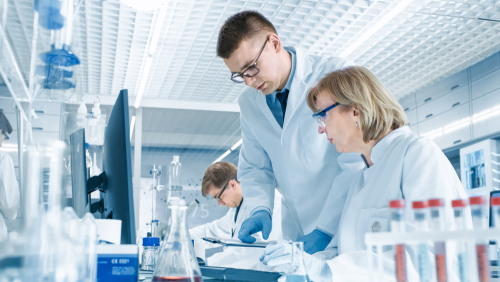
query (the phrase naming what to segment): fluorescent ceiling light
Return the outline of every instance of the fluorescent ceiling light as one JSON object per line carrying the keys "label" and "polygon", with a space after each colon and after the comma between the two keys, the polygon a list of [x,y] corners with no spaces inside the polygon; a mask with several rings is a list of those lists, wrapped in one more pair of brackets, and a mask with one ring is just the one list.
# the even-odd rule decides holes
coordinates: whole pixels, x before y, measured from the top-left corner
{"label": "fluorescent ceiling light", "polygon": [[393,9],[386,14],[383,18],[370,28],[370,29],[360,36],[358,38],[355,42],[342,52],[340,56],[341,57],[345,58],[355,50],[361,45],[375,33],[379,30],[410,4],[414,0],[403,0]]}
{"label": "fluorescent ceiling light", "polygon": [[242,140],[241,138],[238,142],[231,147],[231,151],[233,151],[237,148],[242,144]]}
{"label": "fluorescent ceiling light", "polygon": [[232,150],[228,150],[223,154],[222,154],[219,158],[214,161],[214,163],[217,162],[221,161],[223,159],[232,152],[230,151]]}
{"label": "fluorescent ceiling light", "polygon": [[133,133],[136,119],[135,116],[132,116],[130,128],[130,139],[132,140]]}
{"label": "fluorescent ceiling light", "polygon": [[[140,77],[139,82],[139,86],[137,90],[136,100],[134,106],[135,108],[139,108],[141,100],[144,93],[145,86],[148,79],[149,73],[151,66],[153,57],[155,53],[157,45],[165,17],[167,8],[167,1],[161,1],[164,3],[161,7],[154,29],[152,38],[150,42],[148,53],[143,71]],[[141,1],[144,2],[149,2],[147,1]]]}
{"label": "fluorescent ceiling light", "polygon": [[134,9],[141,11],[148,11],[155,10],[161,7],[162,4],[166,4],[167,0],[120,0],[121,3]]}

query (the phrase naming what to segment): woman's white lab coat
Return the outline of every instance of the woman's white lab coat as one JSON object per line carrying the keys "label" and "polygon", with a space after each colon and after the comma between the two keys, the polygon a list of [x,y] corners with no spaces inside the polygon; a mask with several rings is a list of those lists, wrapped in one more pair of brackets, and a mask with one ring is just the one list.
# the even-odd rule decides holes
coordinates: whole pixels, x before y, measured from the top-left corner
{"label": "woman's white lab coat", "polygon": [[7,236],[7,227],[3,219],[16,219],[17,212],[20,207],[20,193],[17,181],[13,163],[12,159],[8,153],[0,151],[0,217],[3,217],[0,221],[0,241]]}
{"label": "woman's white lab coat", "polygon": [[[459,198],[466,200],[467,196],[457,175],[449,161],[435,143],[426,138],[413,135],[408,127],[404,126],[390,133],[377,143],[372,150],[371,157],[374,164],[370,168],[366,168],[355,175],[347,197],[341,218],[338,235],[327,248],[326,252],[338,250],[339,255],[328,261],[334,280],[345,281],[368,281],[368,262],[369,254],[364,243],[364,234],[372,231],[372,226],[380,224],[382,232],[387,232],[389,224],[389,201],[404,198],[406,203],[405,214],[406,233],[414,231],[412,201],[440,198],[444,199],[446,210],[446,229],[449,229],[453,221],[453,215],[451,207],[451,201]],[[395,281],[394,254],[391,250],[384,254],[385,281]],[[409,279],[418,279],[418,263],[414,249],[407,247],[407,256]],[[448,244],[449,258],[456,258],[452,254],[454,249],[452,245]],[[449,272],[449,281],[453,281],[458,278]],[[467,224],[472,225],[469,211],[467,220]]]}

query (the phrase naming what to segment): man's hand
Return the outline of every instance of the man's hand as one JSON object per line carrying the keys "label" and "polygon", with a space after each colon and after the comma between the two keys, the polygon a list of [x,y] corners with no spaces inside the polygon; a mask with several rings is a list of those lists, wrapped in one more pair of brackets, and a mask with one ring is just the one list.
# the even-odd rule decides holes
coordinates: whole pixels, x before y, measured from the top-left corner
{"label": "man's hand", "polygon": [[268,211],[262,210],[256,212],[242,223],[240,230],[238,234],[238,238],[245,243],[252,243],[257,240],[251,235],[262,231],[262,235],[263,239],[267,240],[272,229],[272,220],[271,216]]}

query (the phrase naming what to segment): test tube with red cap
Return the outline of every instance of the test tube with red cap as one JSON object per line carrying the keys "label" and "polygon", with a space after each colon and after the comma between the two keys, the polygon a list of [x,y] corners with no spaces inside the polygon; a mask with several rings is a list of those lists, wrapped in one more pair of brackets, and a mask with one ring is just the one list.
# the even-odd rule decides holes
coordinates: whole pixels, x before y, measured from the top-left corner
{"label": "test tube with red cap", "polygon": [[[459,268],[459,277],[461,282],[465,282],[469,281],[469,273],[468,255],[469,253],[467,243],[466,241],[458,241],[457,244],[458,264]],[[464,215],[464,211],[467,206],[467,200],[463,199],[452,200],[452,206],[454,213],[454,218],[455,230],[459,231],[466,230],[466,221]]]}
{"label": "test tube with red cap", "polygon": [[[436,231],[440,231],[444,230],[444,199],[429,199],[428,204],[430,211],[431,218],[430,219],[430,225],[432,230]],[[446,253],[446,244],[443,240],[438,242],[434,242],[434,249],[436,264],[436,274],[438,282],[447,282]]]}
{"label": "test tube with red cap", "polygon": [[[469,197],[469,203],[470,205],[473,224],[475,230],[484,230],[489,228],[487,216],[487,207],[485,198],[482,196]],[[485,282],[489,281],[489,265],[488,252],[489,242],[485,239],[476,239],[476,249],[477,261],[479,280],[481,282]]]}
{"label": "test tube with red cap", "polygon": [[[491,200],[492,212],[493,218],[493,224],[496,229],[500,229],[500,197],[493,197]],[[499,246],[499,243],[497,243],[497,246]]]}
{"label": "test tube with red cap", "polygon": [[[425,243],[420,243],[417,248],[418,254],[419,269],[420,282],[428,282],[432,281],[432,267],[429,256],[430,254],[429,245]],[[425,232],[429,230],[427,218],[427,205],[426,201],[415,201],[412,203],[414,215],[416,231]]]}
{"label": "test tube with red cap", "polygon": [[[394,200],[390,201],[389,206],[391,211],[390,224],[391,228],[391,232],[398,233],[404,233],[405,231],[404,215],[405,201],[401,199],[402,200]],[[404,244],[399,244],[395,246],[396,277],[397,282],[407,282],[406,263],[405,248]]]}

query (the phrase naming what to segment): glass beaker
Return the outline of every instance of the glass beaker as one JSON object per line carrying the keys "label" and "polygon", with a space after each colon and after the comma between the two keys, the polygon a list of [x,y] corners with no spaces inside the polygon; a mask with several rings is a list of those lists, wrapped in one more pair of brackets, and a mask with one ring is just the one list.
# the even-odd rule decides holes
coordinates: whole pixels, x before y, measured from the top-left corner
{"label": "glass beaker", "polygon": [[292,259],[290,271],[291,274],[287,274],[286,281],[289,282],[310,282],[310,280],[305,269],[303,258],[303,242],[292,242]]}
{"label": "glass beaker", "polygon": [[173,202],[168,207],[170,210],[170,219],[171,223],[168,235],[167,234],[161,247],[162,249],[156,265],[152,281],[202,282],[201,274],[186,224],[186,213],[188,206],[181,201]]}

